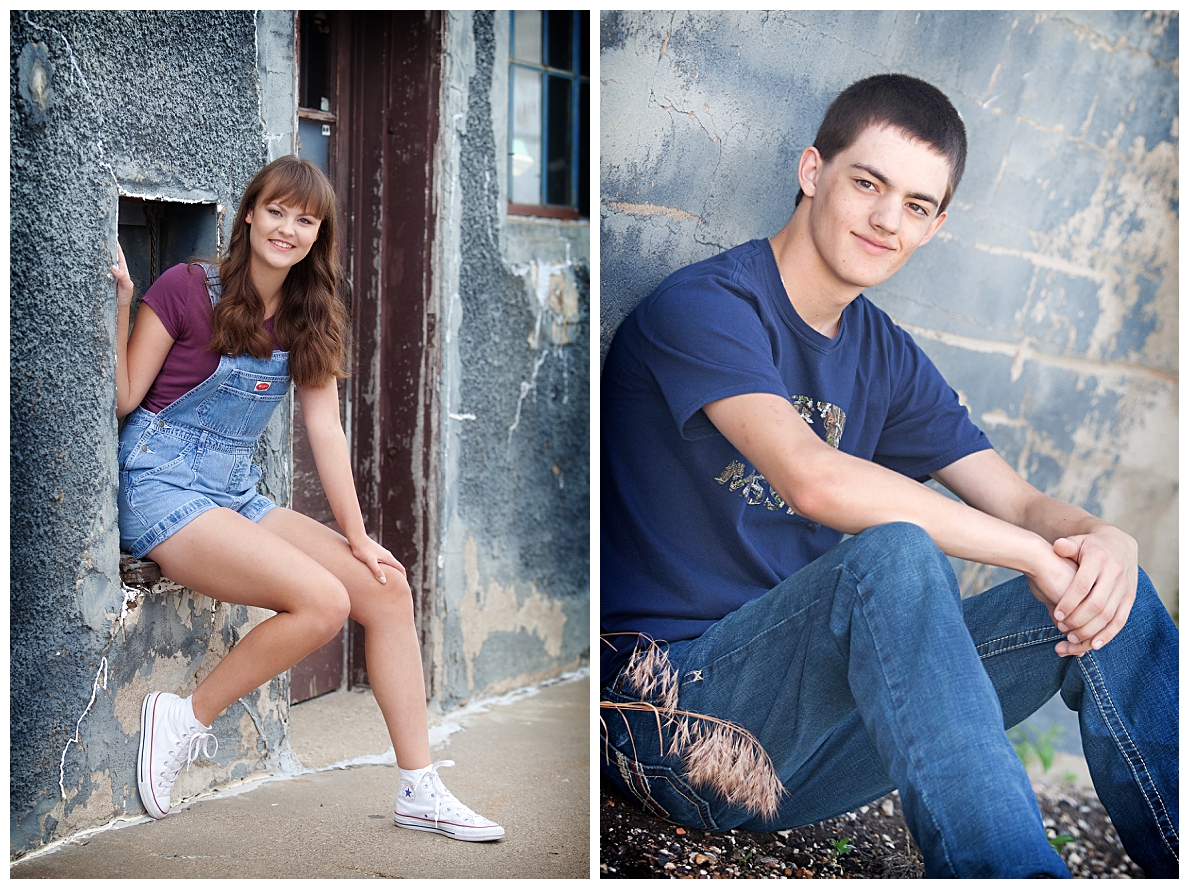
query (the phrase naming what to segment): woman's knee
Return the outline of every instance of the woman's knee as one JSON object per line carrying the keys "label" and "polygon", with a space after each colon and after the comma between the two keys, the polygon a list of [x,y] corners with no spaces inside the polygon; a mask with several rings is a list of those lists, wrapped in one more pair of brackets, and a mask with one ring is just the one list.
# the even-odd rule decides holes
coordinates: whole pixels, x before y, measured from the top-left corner
{"label": "woman's knee", "polygon": [[315,632],[324,638],[323,644],[336,636],[350,615],[351,611],[351,600],[345,587],[335,578],[328,574],[319,587],[306,610],[309,618],[315,626]]}
{"label": "woman's knee", "polygon": [[387,581],[382,584],[373,580],[363,595],[356,595],[352,617],[364,626],[412,626],[414,622],[414,612],[411,588],[404,573],[397,569],[386,565],[380,565]]}

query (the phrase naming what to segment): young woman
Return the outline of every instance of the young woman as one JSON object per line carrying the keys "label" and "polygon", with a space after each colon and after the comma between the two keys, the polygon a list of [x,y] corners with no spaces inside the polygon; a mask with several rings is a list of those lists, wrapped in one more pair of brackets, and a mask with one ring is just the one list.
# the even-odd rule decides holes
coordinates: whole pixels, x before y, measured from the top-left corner
{"label": "young woman", "polygon": [[[421,662],[406,571],[391,553],[368,537],[361,517],[339,414],[336,379],[343,376],[347,315],[338,297],[334,197],[330,183],[312,162],[291,156],[270,163],[253,178],[242,197],[225,257],[216,266],[181,264],[163,273],[144,296],[130,340],[127,334],[133,287],[121,248],[112,270],[117,286],[117,415],[129,417],[120,437],[119,525],[122,548],[158,563],[165,577],[218,600],[276,611],[243,638],[185,700],[167,692],[151,692],[143,703],[137,786],[146,809],[156,819],[168,814],[171,789],[181,766],[207,752],[212,722],[225,708],[334,638],[349,615],[364,626],[368,675],[391,736],[400,772],[395,824],[467,840],[498,840],[505,831],[457,801],[440,780],[430,755]],[[273,411],[293,381],[321,482],[343,536],[304,515],[276,506],[254,488],[261,474],[250,458]]]}

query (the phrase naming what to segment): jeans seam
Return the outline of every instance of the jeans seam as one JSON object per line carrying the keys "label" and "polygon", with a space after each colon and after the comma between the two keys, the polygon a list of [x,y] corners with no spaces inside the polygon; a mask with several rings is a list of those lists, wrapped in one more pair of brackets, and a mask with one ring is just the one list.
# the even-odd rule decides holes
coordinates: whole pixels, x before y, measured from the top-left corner
{"label": "jeans seam", "polygon": [[[626,753],[608,737],[604,738],[605,745],[615,752],[617,760],[616,766],[627,788],[647,810],[650,805],[663,812],[663,820],[678,824],[666,807],[661,805],[653,796],[651,780],[662,778],[670,790],[685,800],[697,814],[701,829],[712,831],[718,829],[710,801],[698,794],[695,788],[673,767],[663,763],[665,743],[663,727],[658,737],[660,755],[656,763],[649,763],[641,759],[638,748],[633,744],[632,755]],[[618,699],[624,702],[647,702],[638,695],[630,695],[608,687],[599,699]],[[644,786],[640,788],[623,773],[628,764],[634,765]],[[646,775],[647,768],[666,775]],[[626,717],[620,712],[620,716],[627,725]]]}
{"label": "jeans seam", "polygon": [[1023,642],[983,653],[985,647],[1004,640],[1048,629],[1046,626],[1030,630],[1021,631],[981,643],[976,648],[979,652],[980,659],[986,659],[994,656],[1034,645],[1042,645],[1064,637],[1060,634],[1046,638],[1040,638],[1030,641]]}
{"label": "jeans seam", "polygon": [[[993,639],[986,640],[977,647],[981,647],[1016,637],[1046,630],[1053,629],[1047,625],[1037,627],[1025,630],[1021,630]],[[1038,640],[1038,642],[1043,642],[1049,640]],[[1025,643],[1028,644],[1036,644],[1034,643]]]}
{"label": "jeans seam", "polygon": [[[1086,678],[1086,684],[1089,688],[1118,748],[1134,777],[1138,788],[1158,826],[1161,839],[1168,850],[1179,862],[1179,857],[1172,848],[1161,825],[1162,821],[1172,824],[1165,804],[1157,789],[1142,755],[1118,715],[1118,711],[1114,704],[1093,653],[1088,651],[1084,658],[1079,658],[1079,666]],[[1127,744],[1133,750],[1141,765],[1145,776],[1159,802],[1161,813],[1157,812],[1147,791],[1144,780],[1140,776],[1127,750]],[[1126,745],[1120,740],[1112,721],[1118,721],[1120,729],[1126,737]],[[1097,683],[1101,683],[1101,692],[1110,708],[1110,718],[1103,704]],[[1085,662],[1086,657],[1094,669],[1094,676],[1091,676]],[[1176,836],[1175,827],[1172,834]]]}
{"label": "jeans seam", "polygon": [[757,640],[776,631],[780,628],[802,616],[805,611],[820,603],[821,599],[820,594],[806,605],[795,612],[787,615],[781,619],[764,627],[762,631],[755,636],[741,641],[731,649],[720,654],[711,661],[704,663],[701,669],[704,673],[712,670],[722,661],[756,644]]}
{"label": "jeans seam", "polygon": [[[875,636],[871,631],[871,624],[866,612],[870,604],[863,594],[863,586],[860,579],[843,563],[839,568],[840,572],[845,572],[852,579],[857,598],[862,604],[861,614],[872,640],[872,644],[879,670],[890,696],[895,697],[894,689],[888,678],[881,651]],[[922,788],[917,789],[924,808],[938,836],[938,845],[951,873],[958,873],[949,853],[947,839],[933,811],[932,804],[926,799]],[[905,751],[915,770],[924,771],[917,758],[917,752],[912,746],[903,743],[903,738],[899,738],[901,749]],[[894,731],[898,735],[902,734],[899,719],[893,719],[889,723],[895,727]]]}

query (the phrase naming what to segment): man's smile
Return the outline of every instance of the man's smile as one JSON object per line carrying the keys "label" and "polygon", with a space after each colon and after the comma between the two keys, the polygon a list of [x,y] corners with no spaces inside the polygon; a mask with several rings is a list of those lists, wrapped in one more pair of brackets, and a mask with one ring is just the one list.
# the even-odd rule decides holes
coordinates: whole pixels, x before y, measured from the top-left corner
{"label": "man's smile", "polygon": [[865,251],[873,255],[883,255],[893,250],[893,246],[884,244],[876,239],[871,238],[852,232],[859,242]]}

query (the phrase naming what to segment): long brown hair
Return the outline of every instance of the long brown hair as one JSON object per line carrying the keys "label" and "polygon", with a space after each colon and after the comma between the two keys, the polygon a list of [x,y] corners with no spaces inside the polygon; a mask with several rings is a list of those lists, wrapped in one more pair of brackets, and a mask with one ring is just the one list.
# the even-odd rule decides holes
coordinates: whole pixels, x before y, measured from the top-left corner
{"label": "long brown hair", "polygon": [[290,269],[282,286],[282,297],[273,322],[276,339],[289,353],[289,372],[298,386],[321,385],[328,377],[345,378],[346,346],[349,328],[348,313],[335,289],[342,276],[337,257],[334,190],[327,178],[313,162],[291,155],[279,158],[262,168],[248,184],[239,205],[226,254],[218,263],[222,294],[213,311],[210,350],[233,357],[247,353],[262,359],[271,356],[273,345],[263,328],[264,302],[254,286],[249,273],[251,256],[250,227],[245,218],[249,210],[275,200],[300,209],[321,221],[319,232],[307,256]]}

